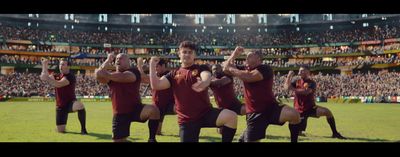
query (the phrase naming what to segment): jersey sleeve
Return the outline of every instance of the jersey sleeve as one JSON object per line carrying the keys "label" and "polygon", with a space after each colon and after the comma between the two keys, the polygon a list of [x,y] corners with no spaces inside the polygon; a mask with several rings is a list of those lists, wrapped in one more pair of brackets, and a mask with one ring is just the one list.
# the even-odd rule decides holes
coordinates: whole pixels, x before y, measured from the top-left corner
{"label": "jersey sleeve", "polygon": [[70,73],[71,74],[66,75],[66,79],[71,83],[69,84],[73,84],[76,83],[76,78],[74,74]]}
{"label": "jersey sleeve", "polygon": [[170,83],[173,81],[175,76],[176,70],[173,70],[164,75],[168,80]]}
{"label": "jersey sleeve", "polygon": [[130,71],[136,76],[136,80],[139,81],[141,81],[141,75],[140,71],[136,68],[131,68]]}
{"label": "jersey sleeve", "polygon": [[272,68],[266,65],[262,65],[256,68],[261,74],[262,74],[264,79],[273,79],[273,72]]}

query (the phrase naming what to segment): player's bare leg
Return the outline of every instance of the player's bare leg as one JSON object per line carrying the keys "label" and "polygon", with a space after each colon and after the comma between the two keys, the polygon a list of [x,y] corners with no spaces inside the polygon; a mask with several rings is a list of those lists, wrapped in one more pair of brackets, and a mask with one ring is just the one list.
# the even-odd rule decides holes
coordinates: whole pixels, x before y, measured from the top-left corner
{"label": "player's bare leg", "polygon": [[288,106],[284,106],[282,109],[281,114],[279,120],[280,123],[289,122],[289,128],[291,136],[291,142],[296,143],[298,139],[299,130],[300,126],[300,114],[293,108]]}
{"label": "player's bare leg", "polygon": [[84,107],[83,103],[79,102],[80,101],[75,101],[73,105],[73,112],[77,111],[78,113],[78,118],[81,125],[81,134],[84,134],[82,135],[88,134],[86,128],[86,111]]}
{"label": "player's bare leg", "polygon": [[221,127],[222,130],[220,131],[222,135],[222,142],[232,142],[234,136],[236,132],[237,124],[237,115],[236,113],[232,111],[227,109],[223,109],[218,116],[217,120],[216,121],[216,125],[217,127]]}
{"label": "player's bare leg", "polygon": [[143,120],[148,120],[149,136],[148,142],[157,142],[156,139],[156,135],[159,123],[160,115],[159,109],[156,106],[152,105],[145,105],[143,108],[142,113],[141,111],[140,118]]}
{"label": "player's bare leg", "polygon": [[332,131],[332,138],[345,139],[347,139],[341,135],[336,129],[336,126],[334,117],[331,111],[328,109],[324,107],[318,106],[317,111],[317,117],[324,116],[326,116],[327,121],[330,126],[330,127]]}

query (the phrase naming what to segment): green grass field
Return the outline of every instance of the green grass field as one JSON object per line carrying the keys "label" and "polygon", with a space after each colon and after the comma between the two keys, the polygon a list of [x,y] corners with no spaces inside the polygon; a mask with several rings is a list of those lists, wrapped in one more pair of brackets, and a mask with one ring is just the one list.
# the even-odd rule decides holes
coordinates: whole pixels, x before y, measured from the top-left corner
{"label": "green grass field", "polygon": [[[112,133],[111,128],[112,117],[111,102],[85,102],[87,113],[87,128],[90,135],[80,135],[80,125],[76,113],[69,114],[66,134],[60,134],[55,132],[55,106],[54,102],[0,102],[0,142],[111,142]],[[307,137],[299,137],[299,142],[400,142],[400,104],[341,104],[319,103],[318,105],[328,107],[333,113],[335,117],[338,130],[349,140],[342,140],[329,138],[331,132],[328,124],[325,118],[310,118],[308,122]],[[175,115],[166,115],[163,127],[164,136],[157,136],[158,142],[179,142],[177,119]],[[267,138],[261,142],[290,142],[290,135],[287,123],[283,126],[270,125],[267,130]],[[129,140],[135,142],[146,142],[148,135],[147,123],[135,123],[131,124],[131,135]],[[200,136],[200,142],[220,142],[221,139],[215,128],[202,128]],[[236,142],[246,125],[244,116],[239,116],[238,129],[234,141]],[[149,103],[147,99],[144,103]]]}

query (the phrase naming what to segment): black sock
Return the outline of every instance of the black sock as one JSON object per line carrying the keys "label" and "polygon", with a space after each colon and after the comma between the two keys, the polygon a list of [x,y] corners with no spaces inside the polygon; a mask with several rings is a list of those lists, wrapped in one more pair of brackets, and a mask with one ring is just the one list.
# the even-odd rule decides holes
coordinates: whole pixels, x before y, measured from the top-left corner
{"label": "black sock", "polygon": [[78,118],[80,122],[81,126],[81,131],[86,131],[86,113],[85,109],[81,109],[83,110],[78,110]]}
{"label": "black sock", "polygon": [[301,121],[300,125],[301,125],[300,131],[306,131],[308,117],[304,117]]}
{"label": "black sock", "polygon": [[155,136],[156,138],[156,134],[158,129],[159,121],[158,119],[156,120],[149,119],[148,123],[149,133],[149,139],[156,139]]}
{"label": "black sock", "polygon": [[236,129],[231,128],[226,126],[222,126],[224,127],[221,127],[222,131],[222,142],[232,142],[234,136],[236,132]]}
{"label": "black sock", "polygon": [[335,122],[334,117],[330,117],[332,118],[327,118],[327,122],[328,122],[331,128],[333,134],[337,134],[336,126]]}
{"label": "black sock", "polygon": [[298,139],[299,132],[300,126],[299,124],[289,124],[289,128],[291,136],[291,142],[293,143],[297,143]]}

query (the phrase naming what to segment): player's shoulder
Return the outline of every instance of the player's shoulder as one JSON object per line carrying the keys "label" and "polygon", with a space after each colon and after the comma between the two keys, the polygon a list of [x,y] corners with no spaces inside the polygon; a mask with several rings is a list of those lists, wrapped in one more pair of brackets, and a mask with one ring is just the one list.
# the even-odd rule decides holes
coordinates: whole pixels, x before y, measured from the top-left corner
{"label": "player's shoulder", "polygon": [[140,72],[138,68],[133,66],[131,67],[126,71],[129,71],[133,73]]}
{"label": "player's shoulder", "polygon": [[170,70],[166,70],[163,74],[162,72],[162,76],[164,76],[170,73],[171,71]]}
{"label": "player's shoulder", "polygon": [[258,66],[253,70],[258,70],[260,72],[272,72],[272,68],[268,65],[264,64],[262,64]]}
{"label": "player's shoulder", "polygon": [[[56,75],[58,76],[62,77],[60,76],[64,77],[71,78],[75,77],[75,74],[72,72],[67,73],[69,74],[62,74],[60,73]],[[56,76],[55,74],[54,76]]]}
{"label": "player's shoulder", "polygon": [[71,72],[67,74],[68,76],[72,77],[76,77],[74,73],[72,72]]}
{"label": "player's shoulder", "polygon": [[272,67],[266,64],[261,64],[258,68],[264,69],[267,70],[272,70]]}
{"label": "player's shoulder", "polygon": [[264,77],[272,78],[273,76],[273,69],[268,65],[262,64],[258,66],[254,69],[261,73]]}
{"label": "player's shoulder", "polygon": [[163,76],[167,78],[168,79],[169,78],[173,78],[177,72],[177,70],[178,72],[180,68],[176,68],[178,69],[167,70],[161,77]]}
{"label": "player's shoulder", "polygon": [[177,69],[173,69],[168,72],[167,75],[170,74],[174,74],[180,70],[182,68],[175,68]]}
{"label": "player's shoulder", "polygon": [[131,67],[125,71],[128,71],[132,73],[138,77],[140,77],[140,72],[138,68],[136,67]]}

